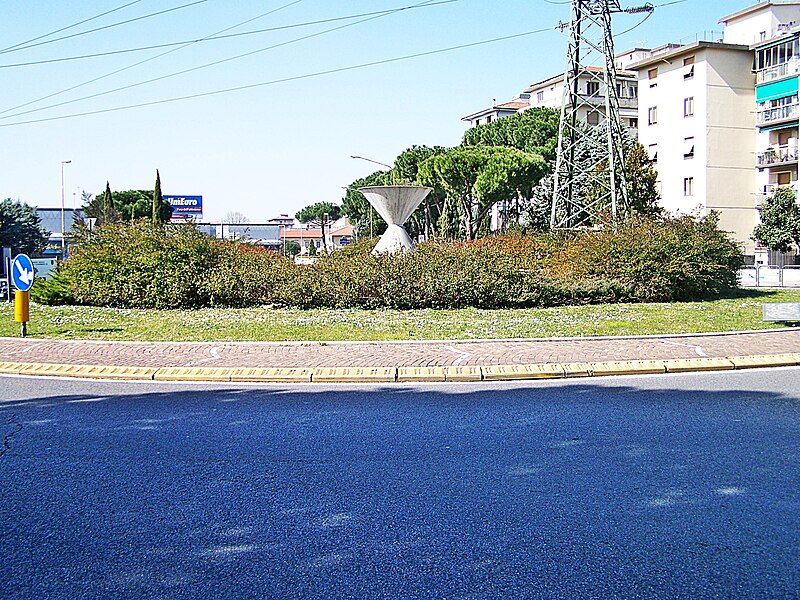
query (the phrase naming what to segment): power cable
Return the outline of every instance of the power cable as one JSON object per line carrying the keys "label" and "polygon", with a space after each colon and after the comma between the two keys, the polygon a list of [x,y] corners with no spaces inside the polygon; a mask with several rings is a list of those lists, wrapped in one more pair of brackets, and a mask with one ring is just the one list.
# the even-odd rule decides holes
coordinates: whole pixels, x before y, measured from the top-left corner
{"label": "power cable", "polygon": [[646,15],[640,22],[626,30],[615,34],[615,36],[619,36],[624,35],[636,29],[644,24],[654,13],[652,10],[646,14]]}
{"label": "power cable", "polygon": [[[21,104],[0,111],[0,115],[49,99],[96,82],[152,61],[171,53],[192,45],[199,42],[190,41],[177,48],[175,48],[102,75],[75,85]],[[261,14],[257,16],[210,34],[212,36],[224,33],[231,30],[279,11],[299,3],[304,0],[295,0],[284,5]],[[42,110],[65,104],[61,103],[47,107],[40,108],[35,110]],[[27,111],[22,113],[17,113],[18,115],[25,114],[36,111]],[[10,118],[17,115],[9,115],[1,118]],[[82,99],[72,100],[75,102]]]}
{"label": "power cable", "polygon": [[[392,63],[444,53],[538,34],[559,29],[560,25],[544,28],[523,33],[440,49],[356,65],[274,80],[177,97],[147,102],[52,117],[0,124],[0,128],[55,121],[146,107],[229,93],[317,77]],[[621,33],[626,33],[642,25],[653,14],[651,10],[643,20],[632,28]],[[659,7],[682,3],[690,0],[674,0],[676,1],[654,6]],[[429,5],[434,0],[430,0],[417,6]],[[12,115],[7,118],[21,115]]]}
{"label": "power cable", "polygon": [[104,12],[94,16],[61,28],[25,41],[16,44],[2,49],[0,49],[0,54],[7,52],[19,47],[65,31],[113,13],[138,3],[143,0],[133,0],[133,1],[113,9]]}
{"label": "power cable", "polygon": [[[211,41],[215,41],[266,33],[299,28],[347,20],[375,15],[391,13],[397,9],[388,9],[386,10],[369,12],[344,16],[273,27],[224,35],[213,34],[206,37],[147,46],[65,57],[18,63],[0,64],[0,69],[14,68],[89,59],[151,50]],[[455,0],[439,0],[425,6],[432,6],[449,3]],[[242,22],[228,29],[238,27],[246,23]],[[266,13],[247,22],[254,20],[269,13]]]}
{"label": "power cable", "polygon": [[195,1],[182,5],[119,22],[61,37],[49,40],[17,47],[0,52],[0,54],[4,54],[41,46],[85,35],[139,21],[172,12],[204,3],[210,0],[195,0]]}
{"label": "power cable", "polygon": [[[186,74],[250,56],[274,49],[303,41],[390,15],[415,8],[436,4],[453,3],[461,0],[427,0],[418,4],[399,8],[392,11],[363,19],[283,42],[209,63],[128,85],[66,101],[8,115],[6,113],[26,105],[21,105],[0,112],[1,120],[17,117],[103,96]],[[34,101],[27,104],[38,102]]]}
{"label": "power cable", "polygon": [[29,124],[55,121],[145,107],[164,104],[240,91],[334,74],[393,63],[465,49],[529,36],[555,30],[558,27],[547,27],[542,29],[465,44],[393,58],[295,76],[240,86],[147,102],[85,112],[4,124],[0,124],[0,128]]}

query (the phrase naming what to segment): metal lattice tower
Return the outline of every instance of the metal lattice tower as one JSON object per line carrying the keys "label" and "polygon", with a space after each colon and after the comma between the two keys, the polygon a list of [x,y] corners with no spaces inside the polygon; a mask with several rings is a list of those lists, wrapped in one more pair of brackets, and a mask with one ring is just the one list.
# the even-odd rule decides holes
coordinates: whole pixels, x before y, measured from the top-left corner
{"label": "metal lattice tower", "polygon": [[[619,92],[610,14],[622,12],[618,0],[572,0],[570,23],[561,26],[570,30],[554,180],[554,190],[551,212],[551,229],[574,229],[594,222],[601,212],[609,210],[615,227],[620,217],[627,215],[628,206],[624,166],[623,131],[619,111]],[[588,115],[596,115],[598,124],[594,126],[587,124]],[[592,130],[602,126],[604,135]]]}

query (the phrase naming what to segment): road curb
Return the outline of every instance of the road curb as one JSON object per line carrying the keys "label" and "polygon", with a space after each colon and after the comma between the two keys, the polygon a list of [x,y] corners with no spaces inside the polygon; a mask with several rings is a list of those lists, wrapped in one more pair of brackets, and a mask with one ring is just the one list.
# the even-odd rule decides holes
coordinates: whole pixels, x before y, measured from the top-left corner
{"label": "road curb", "polygon": [[710,358],[566,363],[550,363],[519,365],[458,366],[436,367],[347,367],[325,368],[218,368],[196,367],[158,367],[0,362],[0,375],[14,375],[108,380],[147,381],[298,383],[382,383],[512,381],[568,378],[720,371],[793,366],[800,366],[800,352],[774,355],[757,355]]}

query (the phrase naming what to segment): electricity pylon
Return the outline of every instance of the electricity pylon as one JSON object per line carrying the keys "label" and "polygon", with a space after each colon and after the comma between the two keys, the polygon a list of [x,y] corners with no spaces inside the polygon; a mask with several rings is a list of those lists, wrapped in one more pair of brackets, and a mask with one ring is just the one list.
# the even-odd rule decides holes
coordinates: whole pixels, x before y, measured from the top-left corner
{"label": "electricity pylon", "polygon": [[[570,30],[554,180],[554,190],[551,211],[551,229],[574,229],[594,222],[601,213],[609,209],[614,225],[629,212],[624,165],[623,128],[619,113],[619,94],[611,20],[611,13],[623,12],[617,0],[571,0],[571,21],[561,26]],[[593,127],[604,127],[604,135],[600,135]]]}

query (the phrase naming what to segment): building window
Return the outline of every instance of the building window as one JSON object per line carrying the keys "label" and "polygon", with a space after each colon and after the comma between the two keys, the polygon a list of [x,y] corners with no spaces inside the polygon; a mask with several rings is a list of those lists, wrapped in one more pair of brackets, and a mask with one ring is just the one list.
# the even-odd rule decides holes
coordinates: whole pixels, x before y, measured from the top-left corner
{"label": "building window", "polygon": [[693,159],[695,151],[695,142],[694,137],[688,137],[684,139],[684,153],[683,155],[685,160]]}
{"label": "building window", "polygon": [[791,177],[791,172],[781,172],[777,174],[777,182],[779,186],[788,186],[792,184]]}
{"label": "building window", "polygon": [[657,163],[658,157],[658,155],[657,144],[651,144],[648,148],[648,152],[651,159],[654,163]]}
{"label": "building window", "polygon": [[587,123],[591,125],[598,125],[599,123],[599,113],[595,111],[594,111],[587,113]]}
{"label": "building window", "polygon": [[537,103],[541,104],[543,102],[544,98],[544,93],[543,91],[539,91],[538,93],[537,91]]}
{"label": "building window", "polygon": [[689,177],[684,179],[684,196],[689,197],[694,196],[694,177]]}
{"label": "building window", "polygon": [[586,85],[587,95],[594,96],[598,94],[600,86],[599,82],[589,81]]}
{"label": "building window", "polygon": [[650,86],[651,88],[656,87],[657,83],[656,78],[657,80],[658,70],[659,69],[655,68],[654,69],[650,69],[648,72],[648,78],[650,82]]}
{"label": "building window", "polygon": [[778,44],[769,47],[756,52],[756,61],[755,66],[757,71],[779,66],[787,63],[800,55],[800,40],[796,36],[794,39]]}
{"label": "building window", "polygon": [[648,110],[648,123],[649,125],[653,125],[657,123],[657,107],[650,107]]}
{"label": "building window", "polygon": [[486,122],[487,124],[491,123],[492,119],[491,115],[490,115],[486,117]]}
{"label": "building window", "polygon": [[690,79],[694,77],[694,67],[695,57],[691,56],[684,59],[683,64],[685,69],[684,72],[684,79]]}
{"label": "building window", "polygon": [[629,127],[632,128],[638,128],[638,118],[633,118],[629,119]]}
{"label": "building window", "polygon": [[690,117],[694,115],[694,97],[689,97],[684,99],[684,117]]}

